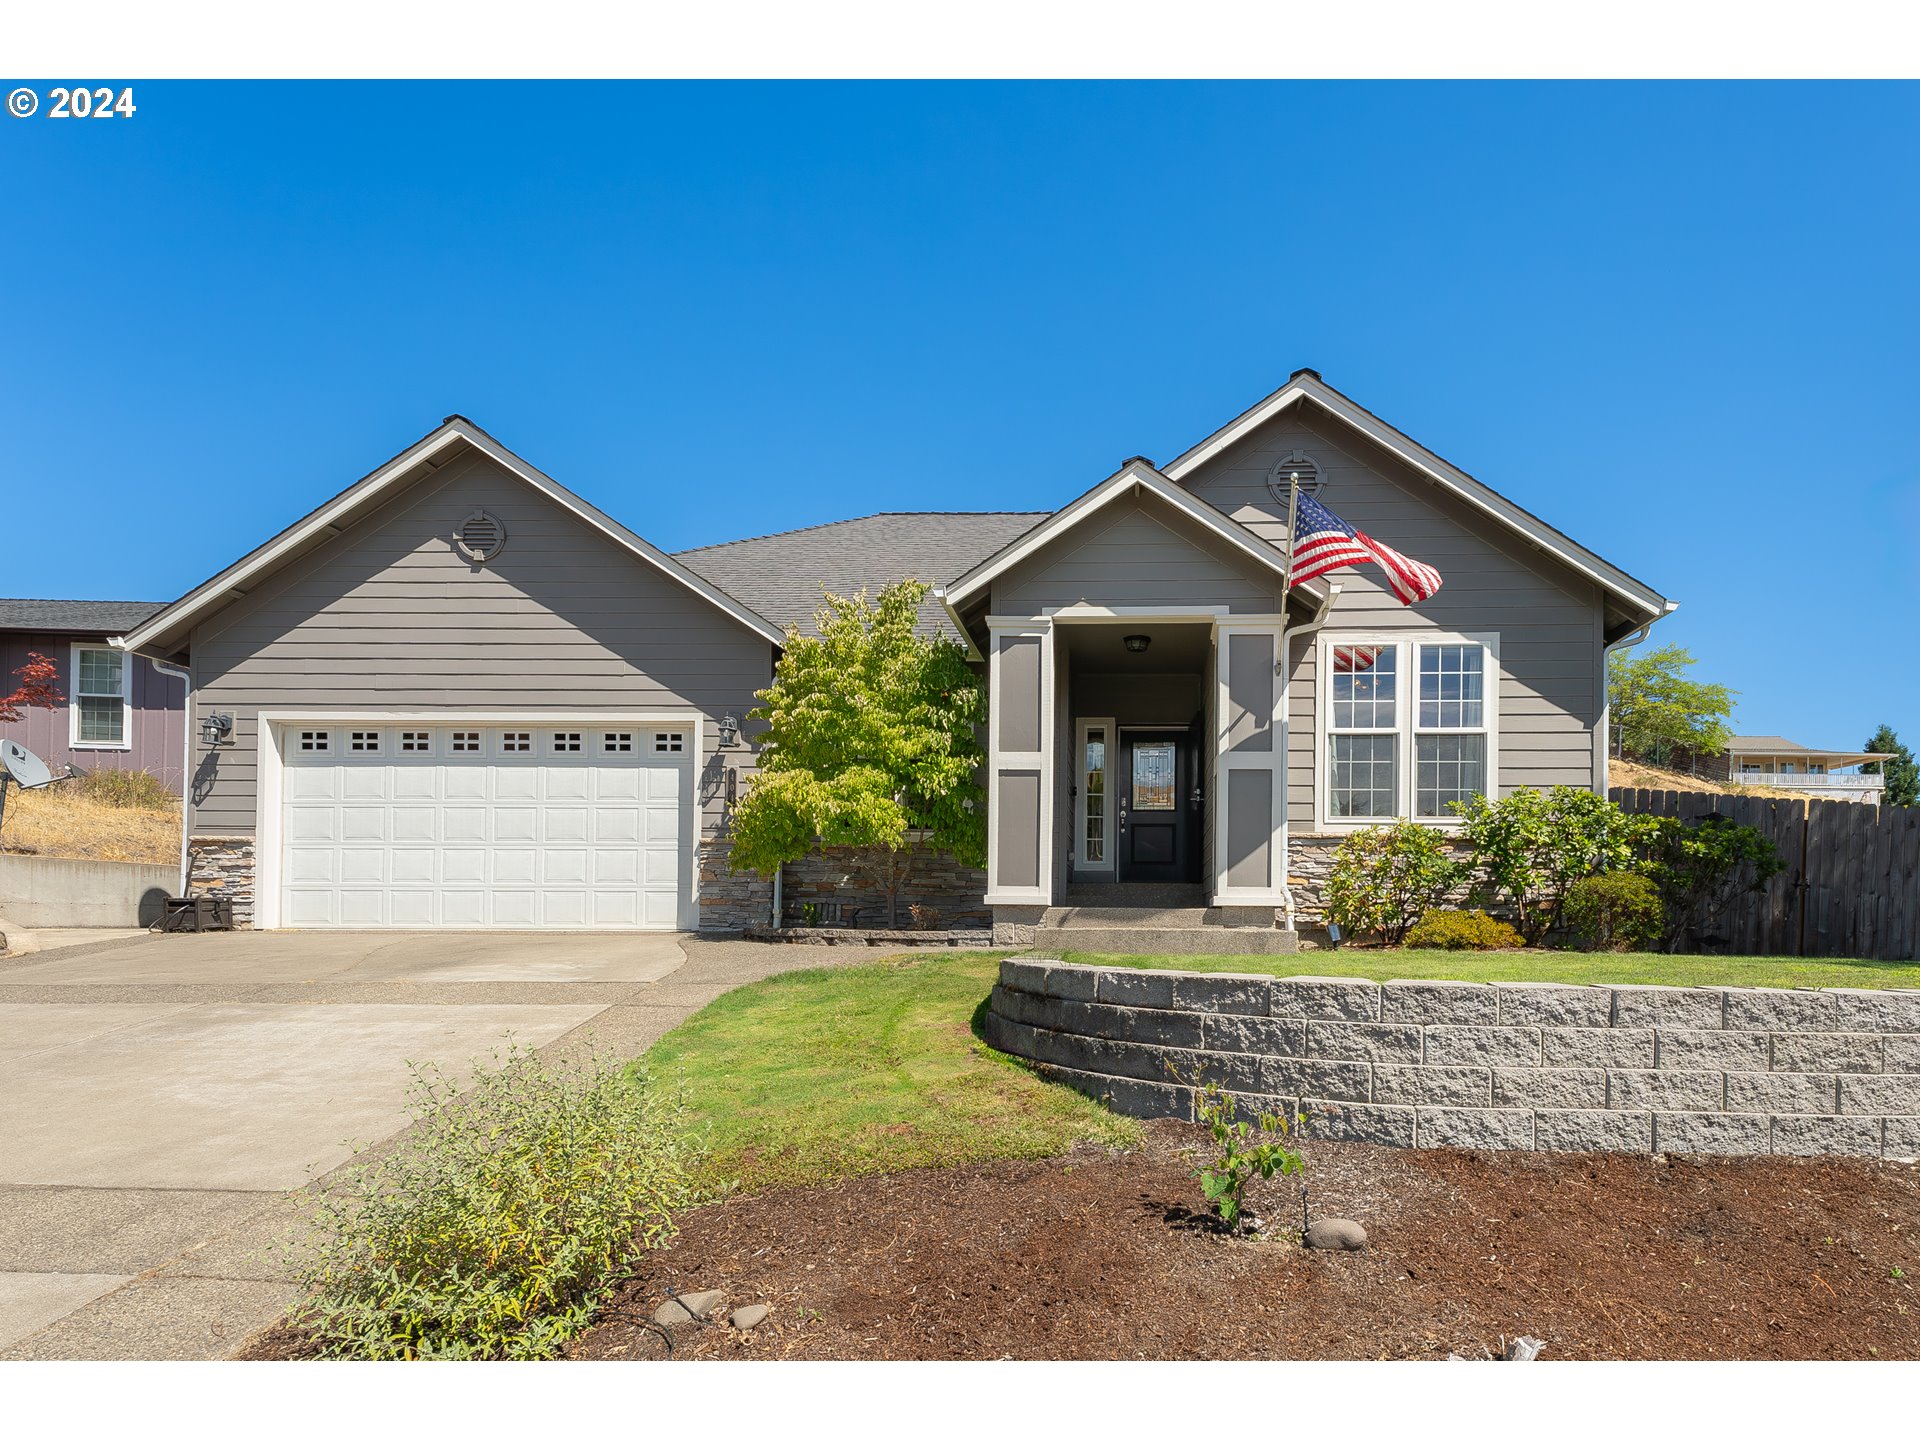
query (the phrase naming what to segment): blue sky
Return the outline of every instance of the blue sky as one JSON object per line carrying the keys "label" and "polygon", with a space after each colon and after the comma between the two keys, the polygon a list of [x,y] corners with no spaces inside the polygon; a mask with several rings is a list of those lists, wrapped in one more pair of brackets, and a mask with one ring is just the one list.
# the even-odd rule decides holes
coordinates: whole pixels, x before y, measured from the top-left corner
{"label": "blue sky", "polygon": [[1136,452],[1164,462],[1305,365],[1450,459],[1683,603],[1654,634],[1695,649],[1704,675],[1742,691],[1737,728],[1851,746],[1884,718],[1919,743],[1920,469],[1907,433],[1920,377],[1918,87],[1853,85],[272,85],[137,83],[131,121],[0,120],[1,481],[14,517],[0,593],[171,599],[458,410],[667,549],[890,508],[1046,508],[1066,501]]}

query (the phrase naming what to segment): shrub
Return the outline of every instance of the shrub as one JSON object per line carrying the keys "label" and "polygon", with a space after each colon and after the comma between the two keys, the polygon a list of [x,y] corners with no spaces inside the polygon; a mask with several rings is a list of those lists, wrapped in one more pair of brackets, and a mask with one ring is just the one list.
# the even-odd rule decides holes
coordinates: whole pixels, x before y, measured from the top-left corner
{"label": "shrub", "polygon": [[1669,952],[1676,949],[1691,931],[1711,932],[1718,923],[1725,906],[1741,891],[1758,891],[1785,867],[1773,842],[1760,830],[1711,814],[1695,825],[1673,817],[1650,817],[1640,835],[1641,869],[1658,889],[1662,906],[1661,947]]}
{"label": "shrub", "polygon": [[89,799],[118,808],[152,810],[173,809],[180,801],[154,774],[144,770],[97,769],[69,783],[74,791]]}
{"label": "shrub", "polygon": [[329,1356],[370,1359],[540,1358],[582,1329],[638,1248],[657,1247],[673,1234],[673,1212],[690,1198],[690,1152],[680,1107],[622,1066],[598,1058],[564,1070],[517,1046],[492,1066],[477,1063],[464,1089],[443,1078],[436,1066],[414,1066],[410,1109],[419,1122],[386,1157],[347,1171],[307,1201],[315,1227],[311,1245],[293,1250],[293,1276],[309,1293],[291,1314]]}
{"label": "shrub", "polygon": [[1427,913],[1407,934],[1406,942],[1409,947],[1450,950],[1493,950],[1518,948],[1524,943],[1521,935],[1513,926],[1488,914],[1483,910],[1438,910]]}
{"label": "shrub", "polygon": [[1387,943],[1399,943],[1415,920],[1440,901],[1460,882],[1463,868],[1450,857],[1441,833],[1408,820],[1389,827],[1371,827],[1348,837],[1334,853],[1325,898],[1330,915],[1350,936],[1378,932]]}
{"label": "shrub", "polygon": [[1248,1145],[1255,1132],[1252,1124],[1238,1119],[1235,1100],[1210,1081],[1195,1095],[1197,1121],[1207,1128],[1218,1149],[1215,1156],[1194,1170],[1209,1205],[1227,1231],[1239,1232],[1246,1218],[1244,1191],[1250,1180],[1294,1173],[1304,1169],[1303,1156],[1285,1143],[1290,1124],[1283,1115],[1262,1110],[1257,1119],[1260,1135],[1276,1137]]}
{"label": "shrub", "polygon": [[1635,841],[1645,830],[1645,817],[1628,815],[1603,796],[1571,787],[1557,786],[1546,792],[1524,787],[1495,802],[1478,795],[1468,805],[1456,807],[1464,817],[1463,833],[1473,847],[1488,890],[1512,912],[1529,944],[1557,925],[1567,889],[1576,880],[1601,871],[1626,868],[1633,859]]}
{"label": "shrub", "polygon": [[1659,890],[1652,881],[1639,874],[1617,871],[1578,879],[1569,887],[1561,914],[1575,944],[1582,950],[1643,950],[1652,945],[1661,934],[1663,911]]}

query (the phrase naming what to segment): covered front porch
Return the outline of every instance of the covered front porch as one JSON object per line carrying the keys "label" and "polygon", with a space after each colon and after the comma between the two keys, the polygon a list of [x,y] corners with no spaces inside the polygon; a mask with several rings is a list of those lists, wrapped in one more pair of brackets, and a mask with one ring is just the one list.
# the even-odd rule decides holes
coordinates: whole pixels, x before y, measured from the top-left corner
{"label": "covered front porch", "polygon": [[979,649],[990,673],[988,895],[1001,943],[1033,943],[1032,928],[1061,923],[1083,910],[1155,911],[1211,929],[1218,950],[1223,929],[1292,933],[1287,870],[1287,636],[1324,619],[1333,593],[1318,586],[1287,587],[1285,551],[1190,496],[1144,461],[1136,460],[938,593]]}

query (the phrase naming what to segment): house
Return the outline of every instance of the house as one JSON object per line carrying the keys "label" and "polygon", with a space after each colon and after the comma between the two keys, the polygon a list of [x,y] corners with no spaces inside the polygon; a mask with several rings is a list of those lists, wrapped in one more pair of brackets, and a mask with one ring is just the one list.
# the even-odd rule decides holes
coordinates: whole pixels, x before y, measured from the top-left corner
{"label": "house", "polygon": [[1727,779],[1793,791],[1809,798],[1833,799],[1878,805],[1883,801],[1885,778],[1881,773],[1861,773],[1860,765],[1894,758],[1884,754],[1813,749],[1780,736],[1738,736],[1731,738],[1726,751]]}
{"label": "house", "polygon": [[164,602],[20,599],[0,599],[0,695],[12,693],[31,654],[43,655],[54,663],[63,702],[51,709],[22,706],[20,720],[0,723],[0,737],[18,742],[48,762],[58,772],[69,763],[85,771],[100,769],[147,770],[177,794],[182,786],[185,713],[183,679],[163,673],[152,661],[117,648],[112,641],[165,607]]}
{"label": "house", "polygon": [[[122,638],[127,650],[191,670],[195,724],[222,737],[198,749],[189,819],[195,886],[224,888],[255,926],[739,928],[770,916],[772,885],[726,866],[728,805],[752,774],[753,742],[740,723],[770,678],[788,627],[810,625],[822,586],[842,592],[914,575],[936,585],[923,621],[967,644],[990,681],[987,872],[946,867],[930,881],[947,912],[991,921],[1003,942],[1021,942],[1065,898],[1150,896],[1190,904],[1200,920],[1272,932],[1312,905],[1332,847],[1354,829],[1399,817],[1449,827],[1453,802],[1483,791],[1560,784],[1606,789],[1605,656],[1672,610],[1671,601],[1305,372],[1162,467],[1136,457],[1058,509],[1006,514],[883,514],[667,555],[458,415]],[[1345,518],[1444,572],[1446,586],[1426,603],[1402,607],[1372,566],[1286,587],[1287,495],[1293,479]],[[834,856],[788,868],[789,885],[832,879]]]}

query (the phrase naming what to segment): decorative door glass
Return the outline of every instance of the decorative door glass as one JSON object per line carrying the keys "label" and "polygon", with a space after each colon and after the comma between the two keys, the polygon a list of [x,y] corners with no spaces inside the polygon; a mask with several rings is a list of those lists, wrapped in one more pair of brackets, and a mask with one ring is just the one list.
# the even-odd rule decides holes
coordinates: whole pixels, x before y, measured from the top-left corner
{"label": "decorative door glass", "polygon": [[1170,811],[1176,809],[1175,757],[1176,748],[1173,742],[1135,743],[1133,747],[1132,808],[1136,811]]}
{"label": "decorative door glass", "polygon": [[1086,734],[1083,780],[1085,802],[1084,815],[1083,860],[1090,865],[1099,865],[1105,863],[1106,815],[1106,795],[1107,747],[1104,727],[1090,727]]}

